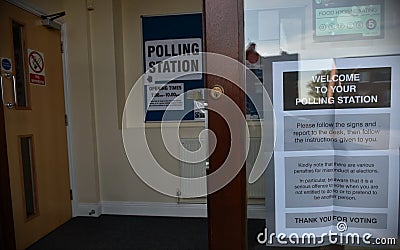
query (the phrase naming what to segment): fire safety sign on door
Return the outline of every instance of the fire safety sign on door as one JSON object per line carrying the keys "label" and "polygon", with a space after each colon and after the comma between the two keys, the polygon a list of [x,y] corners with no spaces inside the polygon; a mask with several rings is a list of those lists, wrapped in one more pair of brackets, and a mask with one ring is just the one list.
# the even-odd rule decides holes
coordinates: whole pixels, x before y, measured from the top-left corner
{"label": "fire safety sign on door", "polygon": [[44,54],[41,52],[29,49],[28,48],[28,53],[29,73],[29,80],[30,84],[46,86],[45,73],[45,65]]}

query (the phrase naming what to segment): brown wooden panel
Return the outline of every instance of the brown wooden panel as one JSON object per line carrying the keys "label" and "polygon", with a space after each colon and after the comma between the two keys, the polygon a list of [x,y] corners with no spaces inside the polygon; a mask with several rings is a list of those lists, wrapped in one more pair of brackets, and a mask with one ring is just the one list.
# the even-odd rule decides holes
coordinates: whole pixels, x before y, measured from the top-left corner
{"label": "brown wooden panel", "polygon": [[[238,174],[226,187],[208,196],[209,245],[209,249],[247,249],[247,207],[246,184],[246,173],[244,167]],[[210,52],[226,55],[243,63],[244,46],[243,41],[243,7],[242,0],[205,0],[204,3],[205,51]],[[224,118],[212,111],[209,111],[209,128],[215,133],[218,142],[215,150],[210,159],[210,173],[216,171],[225,160],[229,151],[233,151],[234,157],[234,163],[227,167],[234,169],[240,167],[245,151],[245,128],[240,123],[234,124],[230,124],[230,130]],[[245,95],[243,91],[233,83],[227,80],[214,76],[206,75],[206,88],[212,88],[216,83],[224,88],[224,93],[233,100],[243,113],[237,115],[244,116],[245,104]],[[209,98],[209,104],[210,110],[219,105],[221,105],[222,101]],[[231,136],[240,137],[242,143],[230,147],[231,141]],[[243,75],[238,71],[234,78],[236,83],[244,84]],[[208,186],[215,185],[208,180]],[[230,131],[236,131],[232,135]],[[240,166],[234,166],[234,164],[240,164]]]}

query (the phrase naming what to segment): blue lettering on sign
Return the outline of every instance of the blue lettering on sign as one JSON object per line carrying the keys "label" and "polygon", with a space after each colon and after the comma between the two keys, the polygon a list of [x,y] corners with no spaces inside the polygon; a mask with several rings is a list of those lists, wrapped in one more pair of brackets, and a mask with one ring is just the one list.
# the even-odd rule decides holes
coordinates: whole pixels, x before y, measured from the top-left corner
{"label": "blue lettering on sign", "polygon": [[10,59],[6,58],[3,58],[1,61],[2,68],[7,71],[11,70],[11,64],[12,66]]}

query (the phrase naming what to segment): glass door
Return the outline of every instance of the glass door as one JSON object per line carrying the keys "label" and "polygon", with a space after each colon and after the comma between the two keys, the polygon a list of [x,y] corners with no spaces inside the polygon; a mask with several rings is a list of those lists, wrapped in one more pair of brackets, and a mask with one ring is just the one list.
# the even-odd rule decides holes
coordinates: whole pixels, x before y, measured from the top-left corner
{"label": "glass door", "polygon": [[[253,168],[266,169],[256,182],[248,185],[248,219],[249,249],[258,249],[280,247],[315,247],[329,245],[345,245],[346,250],[362,246],[393,245],[398,241],[399,229],[399,113],[400,103],[397,97],[400,93],[399,71],[400,61],[400,31],[399,2],[388,0],[296,0],[280,1],[244,0],[244,36],[246,65],[259,80],[246,82],[247,96],[253,96],[246,101],[246,116],[252,132],[247,167],[248,177]],[[270,152],[260,148],[261,141],[274,150],[270,160],[264,156]],[[274,116],[266,115],[270,99],[273,106]],[[266,160],[255,163],[258,158]]]}

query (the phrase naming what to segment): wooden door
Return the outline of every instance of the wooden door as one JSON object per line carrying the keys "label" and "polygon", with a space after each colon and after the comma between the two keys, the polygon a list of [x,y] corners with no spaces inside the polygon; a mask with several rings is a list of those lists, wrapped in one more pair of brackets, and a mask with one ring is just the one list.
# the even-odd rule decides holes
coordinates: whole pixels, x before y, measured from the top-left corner
{"label": "wooden door", "polygon": [[71,207],[65,119],[64,94],[64,88],[62,68],[61,40],[60,31],[46,28],[40,24],[40,18],[2,0],[0,0],[0,29],[2,33],[1,37],[0,56],[2,60],[2,93],[8,164],[15,235],[17,249],[24,249],[71,218]]}
{"label": "wooden door", "polygon": [[[240,126],[241,123],[228,125],[220,115],[209,111],[208,126],[215,134],[218,142],[214,151],[210,158],[210,173],[216,171],[225,161],[230,150],[235,157],[237,166],[228,166],[234,169],[241,167],[243,168],[230,183],[220,190],[212,194],[208,195],[208,237],[210,250],[234,250],[238,249],[243,250],[247,250],[247,205],[246,182],[246,172],[245,167],[240,165],[244,162],[245,153],[245,127],[237,127],[231,130],[238,134],[230,135],[230,127]],[[244,63],[243,24],[243,0],[203,0],[204,7],[203,12],[205,40],[205,48],[207,52],[217,53],[228,56],[241,62]],[[237,86],[232,82],[217,76],[206,75],[206,87],[211,89],[216,85],[221,86],[228,97],[233,100],[244,116],[245,104],[245,93]],[[240,74],[240,70],[236,69],[237,75],[233,76],[237,84],[241,84],[244,89],[244,74]],[[231,136],[235,136],[240,137],[243,143],[235,145],[231,145],[231,140]],[[208,99],[210,110],[219,105],[219,100]],[[207,185],[213,185],[209,179]]]}

